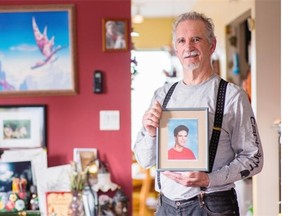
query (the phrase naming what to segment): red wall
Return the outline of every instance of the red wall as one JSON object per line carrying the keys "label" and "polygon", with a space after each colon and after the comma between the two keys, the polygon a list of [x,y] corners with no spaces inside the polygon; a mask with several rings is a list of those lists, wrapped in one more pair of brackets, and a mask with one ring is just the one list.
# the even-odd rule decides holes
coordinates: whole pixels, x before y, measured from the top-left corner
{"label": "red wall", "polygon": [[[55,166],[69,163],[73,158],[73,148],[97,148],[101,159],[108,162],[113,181],[122,187],[127,195],[131,197],[132,188],[131,177],[131,161],[130,98],[130,51],[114,52],[102,52],[102,18],[126,18],[130,20],[130,14],[131,4],[130,0],[111,0],[107,1],[99,0],[52,1],[42,0],[26,1],[24,0],[20,1],[1,1],[0,5],[47,4],[60,4],[73,3],[76,7],[76,21],[75,25],[77,33],[76,37],[77,43],[77,60],[78,67],[77,72],[78,94],[71,96],[5,97],[0,97],[0,104],[47,104],[47,139],[48,161],[49,166]],[[120,131],[99,131],[99,110],[120,110]],[[93,77],[95,69],[103,71],[105,80],[104,79],[105,92],[102,94],[93,94]]]}

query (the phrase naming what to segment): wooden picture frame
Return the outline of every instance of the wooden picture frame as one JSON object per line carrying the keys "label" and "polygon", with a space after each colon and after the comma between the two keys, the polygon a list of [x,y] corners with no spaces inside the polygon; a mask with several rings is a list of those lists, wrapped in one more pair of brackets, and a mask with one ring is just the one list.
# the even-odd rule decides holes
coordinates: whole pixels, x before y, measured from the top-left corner
{"label": "wooden picture frame", "polygon": [[0,148],[6,148],[10,149],[17,148],[29,148],[46,147],[46,105],[0,105]]}
{"label": "wooden picture frame", "polygon": [[0,6],[0,29],[5,29],[0,36],[0,41],[3,41],[0,45],[0,96],[35,96],[58,95],[73,95],[77,93],[76,76],[77,64],[76,53],[75,6],[70,4],[64,5],[30,5]]}
{"label": "wooden picture frame", "polygon": [[[163,110],[160,121],[160,125],[157,131],[157,142],[156,165],[157,170],[184,171],[208,171],[208,150],[209,152],[208,143],[208,108],[204,107],[203,108],[181,109],[169,109]],[[180,143],[176,146],[183,146],[180,149],[175,147],[175,142]]]}
{"label": "wooden picture frame", "polygon": [[127,51],[128,49],[128,19],[127,19],[106,18],[102,20],[103,44],[103,51],[107,52],[112,51]]}

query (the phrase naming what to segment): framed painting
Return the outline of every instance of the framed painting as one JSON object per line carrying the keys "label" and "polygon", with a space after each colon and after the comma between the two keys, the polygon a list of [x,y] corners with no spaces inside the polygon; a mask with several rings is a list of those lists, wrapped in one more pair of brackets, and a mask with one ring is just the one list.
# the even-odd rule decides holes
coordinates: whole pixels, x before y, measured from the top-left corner
{"label": "framed painting", "polygon": [[103,19],[103,24],[102,22],[103,30],[103,51],[124,51],[128,50],[128,20],[126,19],[120,19],[106,18],[108,19]]}
{"label": "framed painting", "polygon": [[33,106],[25,105],[21,106],[13,105],[0,105],[0,148],[6,148],[10,149],[15,148],[29,148],[46,147],[46,105],[31,105]]}
{"label": "framed painting", "polygon": [[160,120],[160,125],[157,131],[157,155],[156,166],[158,170],[183,171],[208,171],[208,150],[209,152],[208,143],[208,108],[204,107],[205,108],[181,109],[168,109],[163,111]]}
{"label": "framed painting", "polygon": [[3,215],[10,215],[9,213],[22,211],[29,208],[28,204],[26,201],[29,197],[30,188],[34,183],[32,177],[33,172],[32,171],[31,161],[13,162],[4,162],[0,161],[0,194],[1,212],[3,212]]}
{"label": "framed painting", "polygon": [[9,6],[0,6],[0,27],[1,31],[0,38],[0,96],[27,96],[60,95],[72,95],[77,93],[76,84],[76,61],[75,22],[75,13],[74,5],[41,5]]}

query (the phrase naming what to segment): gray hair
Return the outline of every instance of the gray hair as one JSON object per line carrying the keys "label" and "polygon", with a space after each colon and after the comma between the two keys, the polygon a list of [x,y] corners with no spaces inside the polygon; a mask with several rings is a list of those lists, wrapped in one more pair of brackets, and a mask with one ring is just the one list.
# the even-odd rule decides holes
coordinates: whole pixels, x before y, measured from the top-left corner
{"label": "gray hair", "polygon": [[211,18],[206,17],[204,14],[193,11],[191,12],[184,13],[178,16],[175,22],[174,22],[172,35],[173,39],[173,44],[175,48],[176,36],[176,30],[179,24],[184,21],[189,20],[199,20],[203,22],[205,24],[208,35],[208,41],[211,45],[213,39],[215,38],[214,31],[214,24]]}

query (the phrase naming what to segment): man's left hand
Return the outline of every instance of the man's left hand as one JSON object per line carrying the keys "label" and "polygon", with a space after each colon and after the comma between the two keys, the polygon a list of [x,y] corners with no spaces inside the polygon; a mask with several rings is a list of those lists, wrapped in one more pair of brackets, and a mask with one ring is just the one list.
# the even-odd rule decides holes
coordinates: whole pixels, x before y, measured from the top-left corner
{"label": "man's left hand", "polygon": [[207,173],[203,172],[175,172],[165,171],[161,173],[165,174],[164,175],[178,183],[189,187],[207,187],[209,184],[209,177]]}

